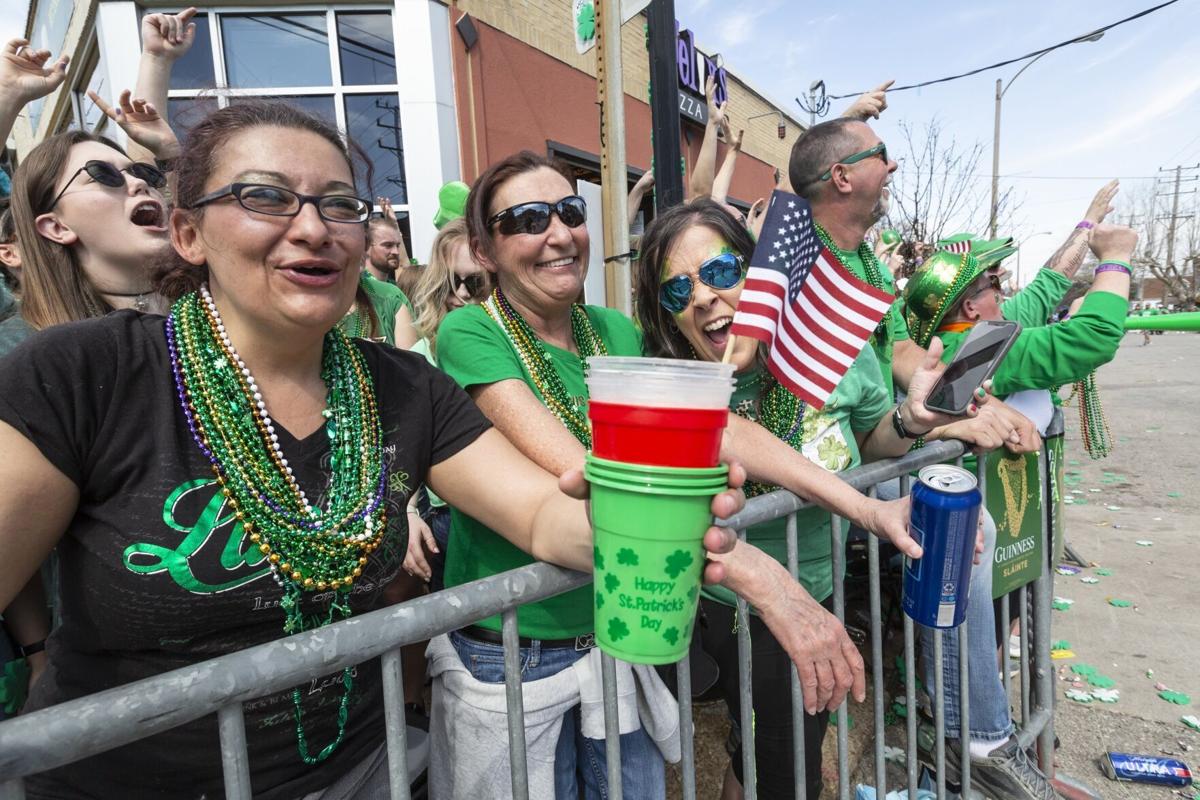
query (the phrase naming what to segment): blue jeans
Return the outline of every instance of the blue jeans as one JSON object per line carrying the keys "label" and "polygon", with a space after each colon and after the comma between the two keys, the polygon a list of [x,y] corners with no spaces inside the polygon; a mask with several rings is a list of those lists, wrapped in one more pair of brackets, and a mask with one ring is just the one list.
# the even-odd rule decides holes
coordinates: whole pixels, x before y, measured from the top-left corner
{"label": "blue jeans", "polygon": [[[990,514],[983,508],[985,548],[979,564],[972,567],[965,624],[968,632],[969,700],[969,727],[972,740],[1001,743],[1009,739],[1014,731],[1009,704],[997,666],[997,650],[994,606],[992,600],[992,565],[996,536],[996,525]],[[944,715],[946,734],[952,738],[959,738],[961,723],[959,700],[959,673],[960,665],[958,628],[943,631],[943,659],[940,671],[944,689]],[[920,627],[926,688],[933,695],[933,653],[934,629]]]}
{"label": "blue jeans", "polygon": [[[558,800],[574,800],[580,796],[580,785],[586,800],[600,800],[608,797],[606,741],[583,737],[579,705],[565,713],[555,756],[555,795]],[[623,796],[632,800],[665,800],[665,764],[658,747],[643,728],[620,736],[621,765]],[[479,641],[456,631],[448,635],[463,664],[475,679],[487,683],[502,683],[504,679],[504,655],[502,645]],[[529,647],[521,648],[519,654],[523,683],[549,677],[571,666],[588,652],[563,647],[543,648],[540,641],[534,640]]]}

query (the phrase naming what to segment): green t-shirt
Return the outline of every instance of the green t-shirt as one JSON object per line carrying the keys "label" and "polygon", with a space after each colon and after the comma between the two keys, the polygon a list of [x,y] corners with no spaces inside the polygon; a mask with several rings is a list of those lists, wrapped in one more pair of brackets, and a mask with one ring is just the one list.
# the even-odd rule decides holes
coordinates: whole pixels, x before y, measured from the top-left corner
{"label": "green t-shirt", "polygon": [[[439,366],[465,389],[509,379],[522,380],[536,393],[531,379],[506,335],[479,305],[467,305],[448,314],[438,329],[437,347]],[[448,588],[533,563],[533,557],[478,521],[452,508],[450,543],[446,556],[445,583]],[[591,583],[583,587],[518,609],[518,623],[521,636],[543,639],[561,639],[593,631],[593,604]],[[584,311],[612,356],[641,356],[642,338],[629,319],[616,310],[586,305]],[[578,409],[586,412],[588,397],[581,359],[575,354],[543,342],[550,361]],[[502,625],[499,615],[476,624],[499,632]]]}
{"label": "green t-shirt", "polygon": [[[865,346],[821,410],[806,409],[802,422],[802,454],[833,474],[858,466],[862,461],[854,434],[872,430],[894,405],[881,378],[877,360],[873,351]],[[798,573],[800,582],[816,601],[824,601],[832,592],[832,555],[830,513],[820,508],[811,508],[797,513]],[[786,516],[751,527],[747,532],[747,540],[786,566]],[[757,419],[757,403],[763,377],[760,372],[740,375],[730,405],[730,410],[753,419]],[[704,587],[705,596],[731,606],[736,602],[735,594],[721,585]]]}
{"label": "green t-shirt", "polygon": [[[390,345],[395,346],[395,321],[396,315],[402,307],[407,308],[412,313],[411,304],[401,289],[393,284],[378,280],[365,269],[360,274],[360,284],[372,305],[380,325],[380,338]],[[347,334],[353,336],[358,335],[358,326],[356,315],[352,313],[338,324]]]}
{"label": "green t-shirt", "polygon": [[[902,301],[898,294],[893,277],[886,267],[881,265],[879,270],[883,284],[882,290],[897,296],[884,319],[886,333],[884,337],[872,336],[869,340],[878,364],[885,389],[889,398],[895,397],[892,369],[894,342],[909,339],[910,335],[904,315]],[[845,267],[862,280],[870,283],[865,265],[857,251],[844,251],[839,248],[835,253]]]}
{"label": "green t-shirt", "polygon": [[[1111,292],[1093,291],[1088,294],[1079,309],[1072,317],[1058,324],[1025,329],[1019,334],[993,377],[994,394],[1002,399],[1015,392],[1028,389],[1048,389],[1081,380],[1114,357],[1124,335],[1124,323],[1128,303],[1126,299]],[[948,363],[969,333],[965,332],[938,332],[945,346],[942,360]]]}
{"label": "green t-shirt", "polygon": [[1024,328],[1034,328],[1046,325],[1050,317],[1072,285],[1071,280],[1050,268],[1042,268],[1033,281],[999,306],[1004,319],[1017,322]]}

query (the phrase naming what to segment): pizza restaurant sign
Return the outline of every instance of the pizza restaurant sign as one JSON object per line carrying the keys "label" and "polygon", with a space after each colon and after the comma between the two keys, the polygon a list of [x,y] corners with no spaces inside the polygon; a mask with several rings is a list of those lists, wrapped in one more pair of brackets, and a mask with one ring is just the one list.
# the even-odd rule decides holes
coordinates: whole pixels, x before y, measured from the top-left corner
{"label": "pizza restaurant sign", "polygon": [[715,81],[715,98],[717,103],[724,104],[728,97],[726,69],[717,65],[715,57],[711,58],[696,49],[692,31],[680,28],[676,20],[676,59],[679,87],[679,108],[681,115],[701,124],[706,124],[708,115],[704,90],[708,76],[713,74]]}

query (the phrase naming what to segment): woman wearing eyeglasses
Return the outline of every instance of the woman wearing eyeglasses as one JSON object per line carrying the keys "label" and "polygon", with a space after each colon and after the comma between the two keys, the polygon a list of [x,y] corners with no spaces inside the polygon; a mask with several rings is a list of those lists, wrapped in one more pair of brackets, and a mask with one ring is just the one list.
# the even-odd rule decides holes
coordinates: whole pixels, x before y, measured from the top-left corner
{"label": "woman wearing eyeglasses", "polygon": [[[732,354],[738,380],[729,409],[764,428],[789,447],[796,469],[782,487],[812,498],[811,464],[800,465],[806,459],[831,474],[847,470],[865,461],[904,454],[913,442],[903,434],[929,432],[940,420],[923,408],[923,398],[935,379],[933,355],[912,382],[908,399],[899,408],[890,400],[871,347],[863,349],[820,412],[812,410],[773,379],[763,366],[757,339],[737,337]],[[645,231],[635,282],[635,301],[648,355],[721,361],[729,342],[731,324],[754,243],[743,226],[714,201],[700,200],[662,212]],[[749,621],[754,655],[753,684],[757,781],[759,796],[784,797],[794,792],[789,655],[755,613]],[[718,682],[735,722],[740,715],[737,657],[735,597],[715,587],[703,591],[697,636],[720,670]],[[799,577],[812,602],[825,606],[816,610],[823,626],[845,634],[831,610],[832,570],[829,513],[816,507],[798,514]],[[814,715],[811,708],[805,719],[805,762],[808,797],[817,797],[821,788],[821,746],[828,718],[826,710]],[[750,528],[746,538],[784,564],[787,555],[784,518]],[[741,796],[742,732],[725,778],[724,797]],[[865,527],[881,532],[909,555],[921,554],[907,534],[886,531],[876,523]],[[858,510],[851,499],[821,504],[853,519]],[[747,494],[759,494],[778,488],[777,483],[750,483]],[[751,476],[763,472],[753,452],[743,460]],[[830,681],[828,665],[818,665],[818,684]],[[814,687],[805,685],[806,698]]]}
{"label": "woman wearing eyeglasses", "polygon": [[[406,543],[405,503],[416,486],[426,481],[448,501],[548,560],[582,570],[591,566],[591,534],[582,502],[562,494],[558,481],[525,458],[491,427],[462,391],[419,356],[345,335],[334,329],[355,293],[369,203],[354,195],[355,171],[338,130],[287,105],[251,102],[216,111],[192,129],[182,156],[170,229],[177,260],[158,288],[174,302],[167,317],[125,311],[40,332],[0,362],[0,486],[0,607],[7,605],[53,547],[62,555],[62,622],[48,642],[51,669],[35,687],[29,706],[38,709],[378,608],[400,565]],[[388,786],[379,664],[368,662],[288,691],[258,697],[244,709],[254,797],[318,800],[382,796]],[[210,716],[28,780],[30,797],[219,796],[223,787],[216,721]],[[725,564],[712,566],[707,577],[747,582],[748,569],[728,534],[712,529],[706,539]],[[722,493],[713,503],[714,514],[727,515],[738,508],[738,494]],[[581,495],[583,477],[577,472],[562,483]]]}

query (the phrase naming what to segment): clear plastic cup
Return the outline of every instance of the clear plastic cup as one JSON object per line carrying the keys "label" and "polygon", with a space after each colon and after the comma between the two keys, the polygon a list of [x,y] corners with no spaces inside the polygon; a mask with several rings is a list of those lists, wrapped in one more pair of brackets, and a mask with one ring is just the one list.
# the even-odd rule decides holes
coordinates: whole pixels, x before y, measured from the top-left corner
{"label": "clear plastic cup", "polygon": [[734,387],[734,365],[683,359],[595,356],[587,360],[587,382],[590,400],[606,403],[648,407],[703,409],[726,409]]}

